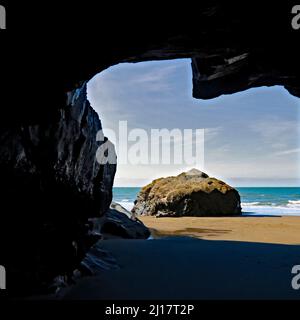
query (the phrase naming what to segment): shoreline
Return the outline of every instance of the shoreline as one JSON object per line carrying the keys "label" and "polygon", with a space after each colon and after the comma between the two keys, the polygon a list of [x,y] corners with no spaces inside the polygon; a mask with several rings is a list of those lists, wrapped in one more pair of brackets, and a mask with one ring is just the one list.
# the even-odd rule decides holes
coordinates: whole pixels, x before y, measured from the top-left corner
{"label": "shoreline", "polygon": [[212,240],[224,240],[263,243],[277,244],[300,245],[300,217],[288,216],[269,217],[263,216],[259,217],[255,216],[227,217],[183,217],[173,218],[167,217],[163,218],[159,218],[147,216],[139,216],[139,219],[149,228],[154,239],[175,236],[186,236],[199,239]]}

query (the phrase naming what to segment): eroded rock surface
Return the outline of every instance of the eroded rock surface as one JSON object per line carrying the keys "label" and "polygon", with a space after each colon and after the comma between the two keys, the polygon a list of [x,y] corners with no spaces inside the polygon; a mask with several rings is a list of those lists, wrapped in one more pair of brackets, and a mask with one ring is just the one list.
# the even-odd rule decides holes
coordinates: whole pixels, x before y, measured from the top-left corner
{"label": "eroded rock surface", "polygon": [[148,228],[133,214],[118,203],[112,202],[109,209],[102,217],[98,218],[91,219],[93,226],[93,232],[100,235],[104,237],[104,239],[109,238],[137,239],[146,239],[150,237],[150,232]]}
{"label": "eroded rock surface", "polygon": [[155,180],[150,184],[142,188],[135,202],[135,206],[132,210],[133,213],[139,215],[155,215],[158,217],[171,216],[229,216],[241,214],[240,194],[235,189],[224,182],[210,177],[206,174],[193,168],[191,171],[182,173],[175,177],[162,178]]}
{"label": "eroded rock surface", "polygon": [[67,104],[56,111],[55,116],[35,125],[19,125],[7,128],[2,127],[0,137],[1,141],[0,158],[2,206],[5,210],[2,216],[1,240],[6,246],[6,250],[1,251],[1,257],[10,273],[10,287],[13,291],[17,286],[21,293],[30,289],[34,291],[46,287],[53,277],[71,271],[82,258],[94,240],[89,237],[88,217],[102,216],[109,208],[112,198],[112,187],[116,168],[114,164],[99,165],[96,158],[96,152],[101,143],[96,141],[97,132],[101,129],[101,123],[97,114],[91,107],[86,96],[86,83],[81,86],[69,94]]}

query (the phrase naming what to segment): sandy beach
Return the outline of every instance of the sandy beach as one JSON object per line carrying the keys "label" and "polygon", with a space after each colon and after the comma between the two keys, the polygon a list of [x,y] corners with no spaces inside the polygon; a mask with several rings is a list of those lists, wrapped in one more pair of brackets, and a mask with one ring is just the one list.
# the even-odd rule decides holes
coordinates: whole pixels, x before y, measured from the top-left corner
{"label": "sandy beach", "polygon": [[117,262],[118,268],[100,271],[96,276],[84,278],[75,285],[64,292],[62,299],[70,300],[85,299],[99,300],[106,299],[131,299],[135,300],[144,299],[292,299],[300,299],[299,290],[294,290],[291,285],[292,277],[291,270],[294,265],[300,264],[300,217],[282,217],[190,218],[166,218],[142,217],[143,222],[153,230],[154,240],[128,240],[116,239],[99,241],[96,246],[101,250],[109,252]]}
{"label": "sandy beach", "polygon": [[239,217],[212,217],[206,218],[200,217],[162,218],[158,218],[147,216],[139,217],[148,228],[150,228],[154,238],[173,235],[186,236],[209,240],[226,240],[265,243],[300,245],[300,217],[293,217],[289,216],[281,217],[253,217],[249,216]]}
{"label": "sandy beach", "polygon": [[95,276],[84,278],[73,287],[67,289],[62,298],[64,300],[144,300],[207,299],[300,299],[299,290],[294,290],[291,285],[292,277],[291,270],[294,265],[300,264],[300,246],[231,241],[213,241],[184,237],[174,237],[155,240],[108,240],[97,243],[100,248],[109,252],[114,256],[120,269],[104,270],[100,272]]}

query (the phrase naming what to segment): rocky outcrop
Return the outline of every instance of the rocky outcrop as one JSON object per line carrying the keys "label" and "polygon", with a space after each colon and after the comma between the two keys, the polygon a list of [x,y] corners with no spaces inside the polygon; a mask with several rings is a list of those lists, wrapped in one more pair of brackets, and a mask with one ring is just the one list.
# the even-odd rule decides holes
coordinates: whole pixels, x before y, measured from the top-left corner
{"label": "rocky outcrop", "polygon": [[101,129],[101,123],[97,114],[91,107],[86,96],[86,83],[68,95],[68,100],[65,106],[60,108],[54,116],[36,125],[18,126],[1,129],[0,140],[1,138],[0,159],[2,207],[7,209],[3,216],[5,228],[1,233],[1,240],[8,245],[2,252],[3,263],[8,269],[10,273],[10,288],[18,287],[27,290],[31,288],[40,289],[47,286],[53,277],[59,274],[70,272],[81,259],[95,238],[89,236],[88,218],[103,215],[109,208],[112,198],[112,187],[116,168],[114,164],[101,165],[97,162],[96,155],[97,150],[101,143],[96,141],[97,132]]}
{"label": "rocky outcrop", "polygon": [[193,168],[191,171],[185,172],[175,177],[162,178],[155,180],[150,184],[142,188],[135,202],[135,206],[132,210],[133,213],[139,215],[155,215],[158,217],[199,216],[229,216],[241,214],[240,194],[233,188],[222,181],[210,177],[206,174]]}
{"label": "rocky outcrop", "polygon": [[98,218],[90,219],[92,223],[93,227],[93,233],[101,235],[104,239],[116,238],[131,239],[145,239],[149,238],[150,234],[149,230],[137,217],[120,205],[118,203],[112,202],[110,208],[102,217]]}
{"label": "rocky outcrop", "polygon": [[150,235],[149,229],[138,219],[130,212],[120,205],[118,203],[112,202],[109,209],[101,217],[90,218],[88,222],[89,228],[88,233],[90,238],[94,239],[93,244],[86,253],[83,259],[76,265],[76,269],[67,276],[56,276],[51,285],[51,291],[56,293],[57,297],[64,294],[64,288],[68,288],[70,284],[74,284],[79,280],[87,276],[97,275],[104,270],[120,269],[118,262],[112,254],[106,250],[103,250],[102,246],[107,239],[147,239]]}

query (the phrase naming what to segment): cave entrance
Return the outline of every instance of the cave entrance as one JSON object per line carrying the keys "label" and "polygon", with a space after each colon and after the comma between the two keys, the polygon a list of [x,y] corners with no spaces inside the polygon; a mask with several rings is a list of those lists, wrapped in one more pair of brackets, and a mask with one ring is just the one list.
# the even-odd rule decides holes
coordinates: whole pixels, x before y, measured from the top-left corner
{"label": "cave entrance", "polygon": [[[124,63],[112,67],[95,76],[88,84],[88,98],[101,120],[105,134],[115,144],[121,144],[117,146],[118,161],[114,197],[129,210],[132,206],[133,198],[141,187],[160,177],[175,175],[195,167],[234,186],[243,188],[252,187],[298,187],[300,182],[299,139],[300,135],[299,122],[299,99],[290,95],[282,86],[253,88],[245,91],[208,100],[192,99],[192,72],[190,59],[172,60],[143,62],[134,64]],[[293,199],[288,198],[279,205],[273,195],[267,195],[265,202],[262,195],[247,197],[247,189],[243,201],[251,207],[256,205],[267,206],[289,207],[300,214],[299,201],[300,197],[295,190]],[[164,154],[165,143],[164,139],[153,142],[153,130],[167,130],[167,143],[171,147]],[[185,158],[184,143],[190,155]],[[157,147],[155,156],[153,156],[153,147]],[[188,129],[191,136],[184,137]],[[180,147],[183,153],[178,157]],[[171,145],[169,143],[171,132]]]}

